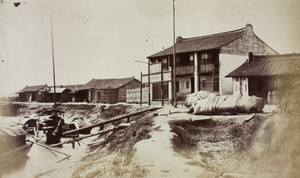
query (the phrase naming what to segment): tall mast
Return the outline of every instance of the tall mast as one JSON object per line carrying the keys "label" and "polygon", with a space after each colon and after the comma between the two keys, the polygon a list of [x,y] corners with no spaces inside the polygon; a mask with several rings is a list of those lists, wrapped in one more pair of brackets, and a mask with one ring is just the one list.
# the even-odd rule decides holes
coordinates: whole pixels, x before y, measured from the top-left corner
{"label": "tall mast", "polygon": [[54,107],[55,111],[57,107],[56,104],[56,91],[55,76],[55,66],[54,55],[54,51],[53,36],[53,32],[52,21],[52,17],[51,19],[51,34],[52,50],[52,54],[53,70],[53,76],[54,92]]}
{"label": "tall mast", "polygon": [[173,0],[173,106],[176,107],[177,107],[177,99],[176,84],[176,59],[175,52],[176,54],[175,47],[175,0]]}

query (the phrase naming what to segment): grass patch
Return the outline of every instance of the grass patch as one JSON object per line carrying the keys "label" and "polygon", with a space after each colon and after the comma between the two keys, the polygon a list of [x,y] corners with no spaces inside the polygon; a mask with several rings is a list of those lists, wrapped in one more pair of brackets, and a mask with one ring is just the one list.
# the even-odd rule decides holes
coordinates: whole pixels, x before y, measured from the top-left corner
{"label": "grass patch", "polygon": [[222,125],[219,125],[214,121],[210,119],[206,119],[208,120],[199,120],[195,121],[187,120],[178,120],[170,121],[170,125],[171,129],[172,132],[176,133],[172,139],[171,142],[172,140],[173,147],[175,151],[180,153],[181,154],[189,155],[189,150],[191,151],[196,149],[197,147],[197,143],[201,141],[212,142],[217,142],[222,141],[226,139],[226,135],[223,130],[224,130]]}
{"label": "grass patch", "polygon": [[[233,145],[234,151],[238,152],[247,151],[257,140],[255,139],[259,130],[260,130],[262,125],[266,119],[266,117],[257,116],[253,116],[255,117],[249,121],[243,124],[230,126],[228,132],[230,136],[230,139]],[[270,141],[271,131],[271,127],[268,127],[265,136],[265,138],[269,138],[269,142]]]}

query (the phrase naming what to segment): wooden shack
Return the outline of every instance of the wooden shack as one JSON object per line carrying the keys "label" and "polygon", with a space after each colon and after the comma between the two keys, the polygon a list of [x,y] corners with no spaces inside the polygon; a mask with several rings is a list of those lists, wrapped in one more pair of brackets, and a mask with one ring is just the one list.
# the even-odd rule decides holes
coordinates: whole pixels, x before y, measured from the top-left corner
{"label": "wooden shack", "polygon": [[86,92],[87,94],[87,98],[86,96],[85,101],[90,102],[107,103],[111,104],[121,102],[126,102],[126,98],[127,90],[130,89],[139,88],[140,86],[140,82],[136,79],[134,77],[130,77],[129,78],[125,78],[103,79],[93,79],[89,82],[83,86],[82,86],[80,90],[82,92]]}
{"label": "wooden shack", "polygon": [[18,96],[18,100],[22,102],[32,102],[30,101],[46,102],[47,100],[47,94],[49,90],[50,92],[50,87],[47,86],[47,84],[43,85],[41,85],[29,86],[25,85],[27,86],[21,90],[17,92]]}

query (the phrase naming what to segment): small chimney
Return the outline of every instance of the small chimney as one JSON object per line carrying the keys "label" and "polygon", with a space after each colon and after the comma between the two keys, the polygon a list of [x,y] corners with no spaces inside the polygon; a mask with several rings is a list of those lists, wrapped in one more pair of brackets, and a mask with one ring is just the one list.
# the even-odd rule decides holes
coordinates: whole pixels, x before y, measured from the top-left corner
{"label": "small chimney", "polygon": [[246,34],[249,34],[253,33],[253,26],[250,24],[246,24],[245,28],[246,32]]}
{"label": "small chimney", "polygon": [[248,56],[248,60],[250,63],[253,59],[253,54],[254,53],[250,52],[248,54],[249,58]]}
{"label": "small chimney", "polygon": [[180,37],[179,35],[176,39],[176,43],[180,42],[182,39],[181,35]]}

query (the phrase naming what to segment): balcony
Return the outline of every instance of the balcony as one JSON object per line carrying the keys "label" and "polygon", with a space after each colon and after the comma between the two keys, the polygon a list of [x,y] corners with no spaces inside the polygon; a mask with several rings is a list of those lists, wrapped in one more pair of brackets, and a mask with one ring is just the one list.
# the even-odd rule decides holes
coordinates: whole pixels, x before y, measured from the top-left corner
{"label": "balcony", "polygon": [[180,75],[193,74],[194,72],[194,66],[182,66],[180,67],[176,67],[176,75]]}
{"label": "balcony", "polygon": [[200,71],[199,72],[201,73],[212,72],[214,69],[215,71],[219,69],[215,68],[214,64],[201,64],[200,67]]}

